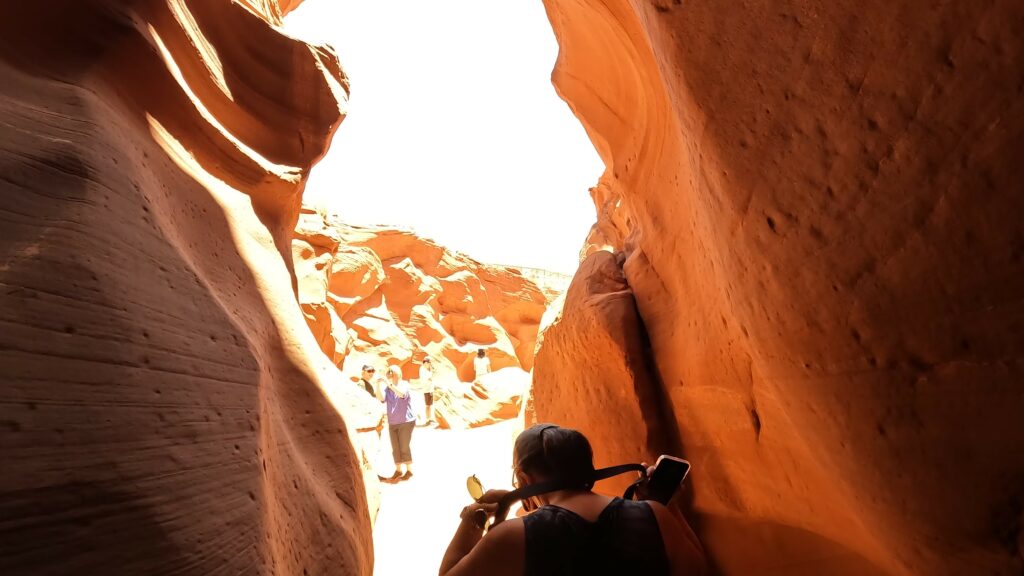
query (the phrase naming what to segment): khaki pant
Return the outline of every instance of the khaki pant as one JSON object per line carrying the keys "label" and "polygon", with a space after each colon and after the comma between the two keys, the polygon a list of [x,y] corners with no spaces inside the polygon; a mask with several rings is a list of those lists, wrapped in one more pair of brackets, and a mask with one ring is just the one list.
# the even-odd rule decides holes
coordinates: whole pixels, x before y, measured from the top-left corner
{"label": "khaki pant", "polygon": [[411,464],[413,460],[410,447],[412,433],[415,427],[415,421],[411,421],[400,424],[393,424],[389,425],[389,434],[392,447],[393,458],[396,465],[401,464]]}

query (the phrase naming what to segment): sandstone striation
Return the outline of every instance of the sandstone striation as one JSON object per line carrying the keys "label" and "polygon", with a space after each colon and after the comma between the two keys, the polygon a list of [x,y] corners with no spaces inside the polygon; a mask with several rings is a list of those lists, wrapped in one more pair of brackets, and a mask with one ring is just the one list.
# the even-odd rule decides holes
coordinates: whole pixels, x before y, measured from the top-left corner
{"label": "sandstone striation", "polygon": [[[695,465],[689,495],[697,527],[717,572],[725,574],[1020,574],[1024,480],[1023,308],[1024,268],[1022,261],[1024,102],[1021,98],[1024,10],[1020,3],[762,2],[631,2],[544,0],[562,50],[552,79],[584,125],[608,168],[594,194],[600,218],[583,253],[591,254],[569,290],[561,320],[542,336],[533,393],[536,418],[577,425],[606,441],[605,456],[648,455],[677,443]],[[650,377],[639,366],[633,340],[640,325],[649,341]],[[570,396],[564,375],[585,373],[596,385]],[[602,427],[612,413],[635,433],[612,439]],[[622,280],[618,280],[604,249],[620,253]],[[659,418],[646,406],[661,394],[666,412]],[[604,362],[615,375],[613,382],[592,367]],[[651,420],[669,432],[652,440]],[[639,318],[628,315],[630,293]]]}
{"label": "sandstone striation", "polygon": [[5,461],[0,486],[0,574],[371,574],[370,512],[359,457],[350,439],[355,430],[339,416],[358,413],[359,400],[316,348],[295,301],[289,269],[291,242],[306,173],[325,151],[347,101],[347,81],[330,49],[292,40],[271,26],[296,2],[203,0],[5,2],[0,21],[0,344],[0,445]]}
{"label": "sandstone striation", "polygon": [[[563,291],[568,278],[546,271],[482,264],[404,229],[352,226],[310,208],[303,208],[295,231],[293,249],[300,307],[323,352],[354,381],[365,363],[381,369],[389,365],[401,366],[405,376],[419,386],[421,360],[430,357],[435,368],[434,383],[440,390],[435,409],[441,427],[479,426],[516,415],[532,369],[538,326],[549,303]],[[481,378],[474,372],[473,359],[478,348],[485,348],[493,371],[505,373],[501,377]]]}
{"label": "sandstone striation", "polygon": [[[678,450],[695,464],[685,501],[716,573],[1010,575],[1024,573],[1023,307],[1024,177],[1018,165],[1024,149],[1024,10],[1019,2],[748,2],[544,0],[561,47],[553,82],[585,126],[608,169],[591,193],[599,213],[578,276],[548,319],[541,314],[558,290],[541,290],[511,270],[478,265],[404,232],[327,226],[299,210],[303,183],[344,114],[348,83],[331,49],[299,43],[274,28],[298,0],[57,0],[6,3],[0,21],[0,359],[4,469],[0,481],[0,574],[370,574],[374,475],[353,440],[380,430],[380,409],[337,370],[387,355],[414,379],[421,353],[433,356],[456,391],[441,400],[449,425],[468,425],[509,415],[526,372],[536,372],[528,416],[580,427],[594,438],[600,465]],[[488,346],[496,373],[476,379],[469,354],[479,345]],[[535,359],[536,325],[550,321]],[[486,416],[460,414],[465,405],[486,406]]]}
{"label": "sandstone striation", "polygon": [[[527,417],[530,425],[537,421],[536,411],[541,414],[540,420],[574,424],[591,440],[595,453],[595,465],[601,467],[636,461],[654,462],[658,455],[672,450],[671,434],[661,417],[663,399],[659,397],[643,326],[638,314],[635,302],[615,255],[607,251],[599,251],[582,264],[560,310],[543,332],[543,340],[538,349],[534,377],[538,385],[534,387],[532,413]],[[635,479],[621,476],[606,481],[601,487],[619,495]],[[574,355],[587,350],[588,363],[579,363]]]}

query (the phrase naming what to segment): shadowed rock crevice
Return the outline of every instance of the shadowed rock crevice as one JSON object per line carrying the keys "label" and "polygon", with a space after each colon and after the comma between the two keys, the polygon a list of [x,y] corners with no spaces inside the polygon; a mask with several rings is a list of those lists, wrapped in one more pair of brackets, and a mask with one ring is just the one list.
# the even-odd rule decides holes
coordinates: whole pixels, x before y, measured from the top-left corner
{"label": "shadowed rock crevice", "polygon": [[[566,295],[561,311],[543,328],[534,370],[534,383],[526,425],[542,420],[577,427],[588,436],[595,450],[595,466],[605,466],[643,460],[653,463],[659,454],[676,451],[678,447],[664,399],[657,373],[653,369],[645,332],[631,292],[615,255],[600,250],[589,256],[582,264]],[[602,482],[602,488],[620,493],[632,479],[621,477]],[[576,364],[572,356],[585,350],[591,361],[589,365]],[[572,370],[564,369],[569,363],[574,366]]]}

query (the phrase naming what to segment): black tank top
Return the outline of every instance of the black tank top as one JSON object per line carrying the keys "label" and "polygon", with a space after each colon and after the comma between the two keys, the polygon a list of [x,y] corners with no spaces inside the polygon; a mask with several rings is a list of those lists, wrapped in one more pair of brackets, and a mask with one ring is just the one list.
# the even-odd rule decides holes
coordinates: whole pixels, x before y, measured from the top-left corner
{"label": "black tank top", "polygon": [[525,576],[586,576],[642,574],[646,576],[660,576],[669,574],[668,562],[655,514],[646,502],[627,501],[616,497],[601,513],[595,522],[591,523],[571,511],[552,505],[544,506],[523,518],[525,533]]}

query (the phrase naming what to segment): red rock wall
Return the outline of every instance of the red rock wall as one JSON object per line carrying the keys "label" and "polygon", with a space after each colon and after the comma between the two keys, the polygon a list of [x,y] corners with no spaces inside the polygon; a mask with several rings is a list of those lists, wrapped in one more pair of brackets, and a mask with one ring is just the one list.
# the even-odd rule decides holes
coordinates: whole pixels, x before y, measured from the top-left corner
{"label": "red rock wall", "polygon": [[[387,365],[397,365],[418,387],[422,360],[430,356],[435,370],[433,384],[439,391],[435,411],[442,427],[465,427],[493,423],[497,417],[514,417],[530,376],[539,324],[548,304],[559,294],[556,274],[533,269],[529,274],[548,285],[542,288],[515,267],[483,264],[405,229],[353,226],[311,209],[303,207],[293,241],[299,303],[308,324],[324,353],[354,382],[359,378],[362,365],[370,364],[382,372]],[[511,369],[502,376],[484,381],[475,374],[473,360],[478,348],[485,348],[493,370]]]}
{"label": "red rock wall", "polygon": [[[574,423],[592,442],[595,452],[595,465],[601,467],[636,461],[654,462],[659,454],[672,451],[674,430],[668,429],[660,416],[662,400],[659,396],[642,322],[616,256],[607,251],[599,251],[582,264],[558,314],[546,328],[538,352],[534,376],[537,383],[533,390],[534,414],[527,415],[528,425],[537,422],[536,411],[540,411],[542,421]],[[635,479],[620,475],[601,486],[612,493],[620,494]],[[589,363],[578,362],[575,356],[585,349]]]}
{"label": "red rock wall", "polygon": [[269,15],[226,0],[6,2],[0,12],[0,250],[0,450],[5,458],[0,486],[0,574],[302,574],[369,574],[372,570],[369,515],[360,466],[338,410],[348,401],[303,323],[292,290],[289,249],[306,172],[323,153],[341,116],[347,82],[331,52],[286,38],[268,26]]}
{"label": "red rock wall", "polygon": [[294,235],[293,249],[300,286],[299,301],[307,321],[324,351],[338,366],[357,373],[363,363],[401,365],[409,378],[418,375],[418,363],[428,354],[438,364],[434,367],[464,381],[473,380],[472,357],[479,348],[486,348],[494,370],[511,366],[532,370],[538,325],[549,301],[558,295],[554,289],[543,290],[514,267],[483,264],[404,229],[352,226],[305,207]]}
{"label": "red rock wall", "polygon": [[[690,495],[697,526],[717,571],[726,574],[1021,574],[1024,488],[1024,398],[1020,352],[1024,347],[1023,195],[1024,119],[1024,5],[1009,0],[975,3],[875,2],[757,2],[545,0],[562,51],[552,78],[586,128],[609,169],[594,194],[601,217],[587,252],[607,246],[624,252],[624,276],[650,341],[656,382],[671,409],[663,418],[694,465]],[[560,417],[585,428],[607,417],[611,404],[591,394],[587,406],[566,407],[564,377],[605,361],[608,347],[589,347],[563,335],[545,333],[537,360],[534,396],[537,419]],[[566,328],[592,328],[567,297]],[[581,271],[569,293],[591,280]],[[582,268],[589,275],[605,269],[607,262]]]}

